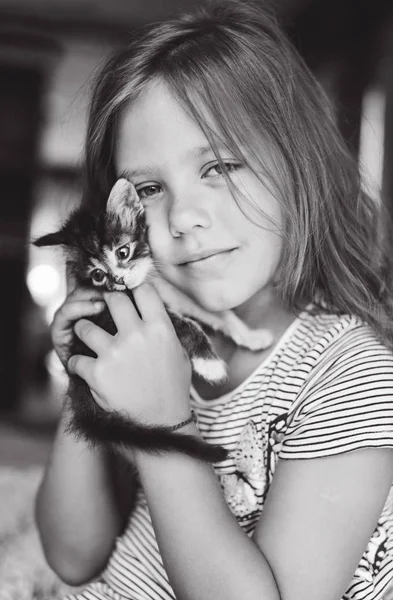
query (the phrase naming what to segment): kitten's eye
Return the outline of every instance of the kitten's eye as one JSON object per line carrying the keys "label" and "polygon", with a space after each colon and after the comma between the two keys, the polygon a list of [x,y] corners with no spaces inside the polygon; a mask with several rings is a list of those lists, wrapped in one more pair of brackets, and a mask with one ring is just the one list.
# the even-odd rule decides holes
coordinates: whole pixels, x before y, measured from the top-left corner
{"label": "kitten's eye", "polygon": [[91,272],[91,277],[94,283],[101,284],[106,280],[107,276],[105,272],[101,269],[97,268]]}
{"label": "kitten's eye", "polygon": [[116,250],[116,256],[121,260],[125,260],[129,258],[130,254],[130,247],[129,245],[125,245]]}

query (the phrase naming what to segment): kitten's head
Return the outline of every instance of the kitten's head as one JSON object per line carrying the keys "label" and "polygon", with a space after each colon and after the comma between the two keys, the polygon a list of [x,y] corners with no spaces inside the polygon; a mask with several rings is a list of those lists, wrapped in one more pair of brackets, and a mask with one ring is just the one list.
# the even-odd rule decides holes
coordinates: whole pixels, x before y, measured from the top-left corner
{"label": "kitten's head", "polygon": [[151,255],[146,236],[146,221],[143,206],[133,185],[124,178],[117,180],[112,189],[108,199],[105,213],[97,214],[84,207],[76,209],[59,231],[41,237],[33,242],[36,246],[45,246],[62,245],[66,251],[67,261],[80,285],[92,285],[100,289],[110,291],[132,289],[144,282],[153,265]]}

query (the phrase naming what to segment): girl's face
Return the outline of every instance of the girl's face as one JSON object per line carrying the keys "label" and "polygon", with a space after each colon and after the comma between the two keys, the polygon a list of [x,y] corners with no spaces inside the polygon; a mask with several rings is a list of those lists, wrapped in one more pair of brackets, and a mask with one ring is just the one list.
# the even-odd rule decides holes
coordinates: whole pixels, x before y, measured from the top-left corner
{"label": "girl's face", "polygon": [[188,115],[163,83],[155,83],[133,106],[125,111],[120,122],[115,164],[119,175],[123,174],[134,184],[144,205],[147,217],[149,242],[153,256],[159,263],[161,271],[168,280],[198,302],[204,308],[213,312],[237,308],[244,318],[275,300],[272,283],[281,257],[282,241],[279,232],[282,227],[281,211],[276,200],[247,167],[225,148],[220,148],[220,156],[226,164],[235,185],[262,209],[259,221],[262,227],[252,223],[242,212],[233,198],[205,136],[200,128]]}

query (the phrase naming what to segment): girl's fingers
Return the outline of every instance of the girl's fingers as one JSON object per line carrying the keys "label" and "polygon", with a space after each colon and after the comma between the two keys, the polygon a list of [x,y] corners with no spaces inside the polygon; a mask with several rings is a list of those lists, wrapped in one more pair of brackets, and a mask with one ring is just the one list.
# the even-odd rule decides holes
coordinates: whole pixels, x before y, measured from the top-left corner
{"label": "girl's fingers", "polygon": [[107,348],[113,339],[113,336],[87,319],[82,319],[77,321],[74,327],[74,330],[78,337],[92,350],[98,355]]}
{"label": "girl's fingers", "polygon": [[148,283],[144,283],[133,290],[134,298],[141,314],[143,320],[147,322],[170,320],[164,305],[154,286]]}
{"label": "girl's fingers", "polygon": [[131,300],[124,292],[111,292],[109,293],[104,293],[104,297],[114,322],[118,331],[125,329],[135,329],[141,321]]}
{"label": "girl's fingers", "polygon": [[66,283],[67,295],[68,295],[76,289],[77,285],[77,281],[75,276],[69,263],[67,263],[66,266]]}
{"label": "girl's fingers", "polygon": [[73,355],[68,361],[67,366],[70,373],[78,376],[85,380],[89,387],[93,387],[93,371],[94,363],[95,359],[90,357],[79,355]]}
{"label": "girl's fingers", "polygon": [[102,300],[89,301],[83,300],[78,301],[69,302],[64,305],[58,313],[57,318],[61,318],[61,320],[70,321],[76,321],[84,317],[91,316],[98,314],[104,310],[105,306],[105,302]]}
{"label": "girl's fingers", "polygon": [[90,289],[88,288],[78,287],[68,296],[67,300],[69,301],[90,300],[90,301],[99,300],[104,301],[103,298],[102,292]]}

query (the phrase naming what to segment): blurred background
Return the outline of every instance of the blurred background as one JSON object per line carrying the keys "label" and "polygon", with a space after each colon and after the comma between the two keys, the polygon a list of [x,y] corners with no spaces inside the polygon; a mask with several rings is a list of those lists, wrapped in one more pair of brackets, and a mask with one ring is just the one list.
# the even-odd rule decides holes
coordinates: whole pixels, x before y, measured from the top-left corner
{"label": "blurred background", "polygon": [[[55,228],[80,198],[81,180],[80,175],[91,77],[101,60],[118,44],[144,23],[161,20],[180,8],[192,5],[196,0],[0,0],[0,353],[0,465],[19,467],[44,463],[58,417],[64,385],[64,375],[51,348],[49,324],[65,293],[63,258],[53,250],[32,248],[29,240]],[[358,157],[364,184],[377,202],[384,201],[393,210],[393,0],[273,0],[288,33],[333,100],[339,126],[353,153]]]}

